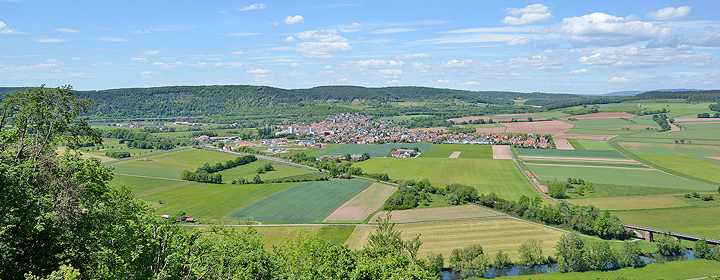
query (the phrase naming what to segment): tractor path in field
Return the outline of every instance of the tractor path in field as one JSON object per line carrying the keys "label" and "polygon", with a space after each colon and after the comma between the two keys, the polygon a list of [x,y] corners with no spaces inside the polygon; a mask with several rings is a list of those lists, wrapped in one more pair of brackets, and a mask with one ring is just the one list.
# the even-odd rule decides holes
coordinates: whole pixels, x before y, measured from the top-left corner
{"label": "tractor path in field", "polygon": [[461,151],[455,151],[448,157],[451,158],[459,158],[459,157],[461,153]]}

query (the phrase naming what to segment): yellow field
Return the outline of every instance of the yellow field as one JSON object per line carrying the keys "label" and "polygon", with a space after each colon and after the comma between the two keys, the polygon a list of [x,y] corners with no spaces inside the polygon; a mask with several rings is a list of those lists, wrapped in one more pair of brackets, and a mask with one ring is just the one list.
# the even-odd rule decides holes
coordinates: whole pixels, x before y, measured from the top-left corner
{"label": "yellow field", "polygon": [[589,205],[593,205],[604,210],[621,210],[644,209],[672,208],[689,206],[693,205],[685,201],[676,194],[664,194],[662,195],[632,196],[618,197],[586,198],[588,199],[571,199],[567,201],[573,204],[586,206]]}
{"label": "yellow field", "polygon": [[375,183],[353,197],[338,208],[331,214],[323,220],[323,223],[358,223],[362,222],[370,215],[377,210],[381,208],[384,203],[395,191],[397,187],[378,183]]}
{"label": "yellow field", "polygon": [[[414,209],[392,211],[392,215],[391,222],[396,223],[404,223],[430,221],[437,221],[461,219],[496,216],[505,216],[505,214],[473,205],[466,205],[462,206],[457,206],[436,208]],[[388,211],[381,211],[372,218],[370,222],[374,223],[378,217],[384,217]]]}

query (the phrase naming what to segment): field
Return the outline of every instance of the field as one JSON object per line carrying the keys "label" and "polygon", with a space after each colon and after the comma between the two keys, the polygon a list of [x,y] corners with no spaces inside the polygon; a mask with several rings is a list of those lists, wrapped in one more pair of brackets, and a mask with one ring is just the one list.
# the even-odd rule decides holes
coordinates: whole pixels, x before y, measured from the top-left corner
{"label": "field", "polygon": [[179,179],[182,170],[189,170],[194,171],[200,166],[206,163],[213,164],[219,162],[223,162],[237,158],[237,155],[201,149],[194,149],[190,148],[149,156],[146,158],[131,159],[112,163],[111,165],[115,167],[115,173],[175,179]]}
{"label": "field", "polygon": [[720,262],[710,260],[697,259],[693,260],[670,262],[659,264],[652,264],[638,268],[624,268],[616,270],[602,271],[559,273],[541,274],[524,276],[506,277],[495,278],[497,279],[518,280],[524,279],[545,280],[555,280],[596,279],[693,279],[704,279],[708,276],[713,276],[720,275]]}
{"label": "field", "polygon": [[[604,118],[600,119],[596,118],[592,118],[588,119],[579,119],[576,121],[565,121],[575,126],[566,132],[569,134],[589,134],[612,135],[619,135],[632,133],[640,131],[646,131],[646,125],[624,119],[612,118]],[[622,130],[624,129],[630,129],[628,130]]]}
{"label": "field", "polygon": [[250,216],[254,220],[266,223],[320,223],[336,209],[372,184],[372,182],[363,180],[343,180],[339,181],[315,182],[302,183],[290,188],[259,200],[228,215],[228,217],[235,219],[241,219],[246,216]]}
{"label": "field", "polygon": [[571,129],[575,125],[561,121],[540,121],[538,122],[526,122],[506,123],[502,123],[502,125],[507,127],[507,132],[512,133],[525,133],[548,134],[558,134],[563,133]]}
{"label": "field", "polygon": [[593,205],[604,210],[622,210],[645,209],[667,208],[684,207],[692,206],[682,195],[674,194],[666,194],[662,195],[635,196],[615,197],[592,198],[582,199],[578,199],[566,200],[569,202],[578,205]]}
{"label": "field", "polygon": [[586,150],[591,150],[608,151],[612,151],[612,148],[603,140],[594,140],[578,139],[574,139],[576,142]]}
{"label": "field", "polygon": [[[649,195],[672,194],[686,193],[688,191],[683,189],[663,188],[657,187],[635,186],[606,184],[594,184],[595,192],[585,192],[583,197],[571,193],[567,194],[572,198],[583,199],[605,197],[619,197],[642,196]],[[569,200],[569,202],[573,203],[577,200]]]}
{"label": "field", "polygon": [[580,150],[564,150],[542,149],[517,149],[518,154],[522,157],[525,156],[559,157],[578,158],[586,157],[591,158],[614,158],[627,159],[620,154],[614,151],[602,151]]}
{"label": "field", "polygon": [[[487,219],[445,222],[437,222],[414,224],[404,224],[396,225],[395,228],[402,232],[403,238],[411,238],[419,234],[423,244],[420,248],[419,254],[422,258],[431,252],[443,254],[447,258],[453,249],[465,247],[476,244],[483,246],[484,252],[489,256],[494,256],[499,249],[507,253],[512,260],[518,261],[519,257],[517,250],[522,243],[530,239],[537,239],[543,241],[543,255],[554,255],[555,251],[554,246],[559,238],[564,232],[510,218],[492,218]],[[367,238],[376,228],[372,226],[358,226],[346,243],[350,248],[355,249],[361,248],[368,243]]]}
{"label": "field", "polygon": [[717,218],[720,214],[720,207],[705,207],[701,208],[684,208],[668,209],[646,210],[620,211],[613,211],[613,214],[618,216],[624,223],[644,226],[673,232],[677,232],[714,239],[720,239],[720,222]]}
{"label": "field", "polygon": [[110,184],[117,186],[123,185],[131,188],[131,191],[137,196],[142,196],[185,185],[189,184],[194,182],[188,181],[163,179],[132,176],[121,175],[115,174],[113,179]]}
{"label": "field", "polygon": [[[484,208],[479,207],[475,205],[466,205],[462,206],[454,206],[438,208],[413,209],[392,211],[391,223],[406,223],[432,221],[442,221],[474,218],[500,216],[505,216],[505,214]],[[387,213],[386,211],[380,211],[371,219],[370,223],[375,223],[378,218],[384,218]]]}
{"label": "field", "polygon": [[453,152],[458,151],[460,152],[459,158],[493,158],[493,153],[491,145],[480,145],[458,144],[438,144],[426,151],[421,153],[420,157],[425,158],[448,158]]}
{"label": "field", "polygon": [[[254,162],[246,165],[236,167],[219,172],[222,175],[224,183],[229,183],[233,180],[241,177],[247,180],[252,180],[256,173],[256,169],[269,161],[258,160]],[[296,175],[312,173],[316,173],[318,171],[284,164],[271,162],[275,170],[260,174],[261,179],[264,180],[274,179],[282,177]]]}
{"label": "field", "polygon": [[383,144],[379,145],[371,144],[353,144],[339,145],[332,148],[324,149],[308,154],[317,157],[324,155],[335,155],[358,154],[368,153],[371,158],[384,157],[394,148],[398,149],[402,147],[411,149],[415,146],[418,146],[421,152],[428,151],[434,144],[412,143],[408,143],[404,144]]}
{"label": "field", "polygon": [[359,223],[364,221],[371,214],[382,207],[385,201],[396,191],[397,187],[378,183],[375,183],[358,194],[354,197],[343,204],[323,220],[324,223]]}
{"label": "field", "polygon": [[620,144],[626,149],[637,155],[642,156],[679,156],[690,157],[700,159],[708,157],[716,157],[720,156],[720,146],[688,144],[667,144],[653,143],[631,142],[621,142]]}
{"label": "field", "polygon": [[685,174],[714,182],[720,186],[720,165],[710,161],[678,156],[643,156],[643,158],[653,163],[679,172]]}
{"label": "field", "polygon": [[478,189],[480,193],[488,194],[494,192],[501,197],[515,200],[522,195],[532,197],[539,195],[522,174],[512,161],[487,159],[432,159],[428,158],[406,159],[394,159],[376,158],[361,162],[355,165],[362,168],[364,172],[373,173],[387,173],[392,180],[405,179],[421,180],[427,178],[434,186],[443,187],[449,184],[456,183],[473,186]]}

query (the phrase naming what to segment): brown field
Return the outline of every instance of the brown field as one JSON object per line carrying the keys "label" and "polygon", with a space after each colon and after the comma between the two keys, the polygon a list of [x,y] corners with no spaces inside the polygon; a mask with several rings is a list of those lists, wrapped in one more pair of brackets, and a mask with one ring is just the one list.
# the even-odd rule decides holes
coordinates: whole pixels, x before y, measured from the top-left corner
{"label": "brown field", "polygon": [[570,144],[568,140],[564,138],[554,138],[554,141],[557,149],[560,150],[574,150],[574,147]]}
{"label": "brown field", "polygon": [[524,99],[517,99],[512,101],[515,103],[519,103],[521,104],[526,102],[528,100]]}
{"label": "brown field", "polygon": [[[671,131],[681,131],[681,129],[675,125],[671,123],[672,124],[669,124],[671,128],[670,132]],[[719,121],[718,123],[720,123]]]}
{"label": "brown field", "polygon": [[501,126],[499,127],[494,127],[480,128],[476,128],[476,132],[479,133],[501,133],[505,132],[506,128],[507,127]]}
{"label": "brown field", "polygon": [[[720,123],[720,121],[707,121],[703,122],[684,122],[681,124],[685,125],[702,124],[715,124]],[[671,124],[672,127],[675,127],[673,126],[675,125]]]}
{"label": "brown field", "polygon": [[460,123],[466,121],[473,121],[477,120],[482,119],[486,121],[490,119],[490,117],[486,116],[468,116],[470,117],[453,118],[446,120],[448,121],[452,121],[456,123]]}
{"label": "brown field", "polygon": [[539,122],[526,122],[506,123],[502,123],[502,125],[508,127],[507,132],[512,133],[526,133],[549,134],[559,134],[567,131],[571,129],[575,125],[560,121],[541,121]]}
{"label": "brown field", "polygon": [[434,127],[432,128],[421,128],[411,129],[411,131],[415,132],[419,131],[434,132],[441,132],[445,130],[447,128],[445,127]]}
{"label": "brown field", "polygon": [[720,160],[720,157],[708,157],[708,158],[716,160]]}
{"label": "brown field", "polygon": [[398,105],[407,106],[420,106],[422,105],[417,103],[411,102],[400,102],[402,103],[398,103]]}
{"label": "brown field", "polygon": [[567,119],[571,118],[580,119],[590,119],[611,118],[632,118],[636,117],[636,115],[623,112],[619,113],[606,112],[602,113],[595,113],[591,114],[579,115],[562,118],[560,119]]}
{"label": "brown field", "polygon": [[511,117],[518,116],[530,117],[539,116],[535,113],[520,113],[516,114],[499,114],[495,116],[507,116]]}
{"label": "brown field", "polygon": [[512,155],[510,149],[510,147],[506,145],[494,145],[492,146],[493,152],[493,159],[512,159]]}
{"label": "brown field", "polygon": [[351,223],[358,222],[358,223],[362,222],[371,214],[380,208],[383,204],[395,191],[397,187],[378,183],[375,183],[356,195],[338,208],[322,221],[325,223],[343,223],[347,222]]}
{"label": "brown field", "polygon": [[461,151],[455,151],[448,157],[451,158],[459,158],[459,157],[461,153]]}
{"label": "brown field", "polygon": [[[487,217],[501,216],[505,216],[505,214],[474,205],[464,205],[462,206],[456,206],[436,208],[411,209],[407,210],[400,210],[392,211],[392,215],[391,222],[400,224],[407,223],[434,221],[442,221],[463,219]],[[386,217],[387,211],[380,211],[371,219],[370,223],[375,223],[378,218]]]}
{"label": "brown field", "polygon": [[568,134],[562,133],[564,134],[555,135],[552,137],[556,139],[559,138],[571,139],[592,140],[608,140],[618,136],[619,135],[611,135],[589,134]]}

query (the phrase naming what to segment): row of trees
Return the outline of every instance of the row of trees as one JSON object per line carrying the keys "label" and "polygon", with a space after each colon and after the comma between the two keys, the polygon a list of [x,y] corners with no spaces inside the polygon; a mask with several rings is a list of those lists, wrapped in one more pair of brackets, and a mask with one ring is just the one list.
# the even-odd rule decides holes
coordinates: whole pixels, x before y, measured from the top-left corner
{"label": "row of trees", "polygon": [[666,115],[667,114],[656,114],[652,116],[653,121],[655,121],[661,128],[660,132],[661,131],[667,131],[671,129],[671,127],[668,121],[673,122],[675,121],[671,119],[669,120]]}
{"label": "row of trees", "polygon": [[106,156],[119,159],[124,158],[131,157],[131,154],[127,151],[115,151],[111,152],[106,152]]}
{"label": "row of trees", "polygon": [[[222,182],[222,175],[216,172],[218,172],[231,168],[248,164],[256,161],[257,159],[254,155],[238,156],[235,160],[229,160],[224,163],[217,163],[213,165],[206,163],[202,166],[198,167],[194,173],[188,170],[183,170],[181,174],[181,179],[184,180],[195,181],[199,182],[221,184]],[[272,170],[272,164],[268,167]],[[261,167],[264,171],[266,167]]]}
{"label": "row of trees", "polygon": [[[697,116],[697,118],[711,118],[711,117],[710,113],[698,113]],[[720,113],[714,113],[712,116],[712,118],[720,118]],[[718,105],[716,104],[715,104],[713,105]]]}
{"label": "row of trees", "polygon": [[598,241],[586,241],[574,234],[564,234],[560,238],[555,247],[557,251],[558,272],[579,272],[593,270],[599,270],[614,269],[622,267],[637,267],[642,266],[645,264],[640,257],[641,251],[637,242],[624,242],[619,250],[613,250],[610,246],[608,242]]}

